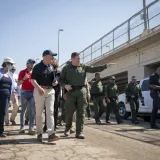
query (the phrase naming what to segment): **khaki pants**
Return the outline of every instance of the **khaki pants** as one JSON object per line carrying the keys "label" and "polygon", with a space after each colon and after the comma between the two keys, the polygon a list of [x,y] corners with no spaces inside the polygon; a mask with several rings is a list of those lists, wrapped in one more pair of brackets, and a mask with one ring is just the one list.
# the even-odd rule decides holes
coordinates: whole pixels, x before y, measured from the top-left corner
{"label": "khaki pants", "polygon": [[[11,97],[12,107],[13,105],[12,113],[10,119],[10,121],[15,121],[15,117],[16,118],[19,106],[19,104],[18,97],[16,93],[12,93]],[[9,123],[9,108],[6,109],[5,123]],[[10,103],[9,106],[11,105]]]}
{"label": "khaki pants", "polygon": [[55,133],[54,126],[54,115],[53,117],[54,109],[55,94],[55,90],[53,89],[43,89],[45,90],[45,94],[41,96],[38,91],[38,90],[35,89],[34,91],[34,95],[36,108],[36,127],[37,135],[42,134],[43,132],[43,115],[44,105],[46,108],[46,116],[47,122],[48,136],[53,135],[51,134]]}

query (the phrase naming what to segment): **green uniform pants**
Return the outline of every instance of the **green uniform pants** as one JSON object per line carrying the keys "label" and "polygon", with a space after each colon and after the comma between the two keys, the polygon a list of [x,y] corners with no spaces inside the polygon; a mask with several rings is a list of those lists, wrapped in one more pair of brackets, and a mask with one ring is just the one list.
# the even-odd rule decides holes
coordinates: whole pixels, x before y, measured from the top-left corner
{"label": "green uniform pants", "polygon": [[99,120],[100,116],[101,117],[105,110],[106,105],[104,96],[93,96],[93,100],[95,112],[95,119],[96,121]]}
{"label": "green uniform pants", "polygon": [[137,119],[137,115],[139,108],[139,100],[130,100],[129,105],[130,103],[132,117],[132,122],[136,121]]}
{"label": "green uniform pants", "polygon": [[76,133],[77,135],[83,132],[84,123],[85,113],[85,109],[87,104],[86,95],[86,88],[81,88],[83,89],[71,91],[67,92],[67,97],[65,105],[66,109],[66,131],[69,131],[71,129],[72,125],[73,115],[76,110]]}
{"label": "green uniform pants", "polygon": [[60,124],[62,121],[65,122],[65,109],[66,111],[65,106],[65,99],[61,99],[61,103],[60,104],[62,111],[60,119]]}
{"label": "green uniform pants", "polygon": [[106,112],[106,122],[110,121],[109,120],[111,111],[113,110],[114,113],[116,117],[116,121],[118,122],[122,121],[121,120],[118,113],[118,107],[117,109],[118,104],[117,101],[110,101],[110,103],[107,103]]}

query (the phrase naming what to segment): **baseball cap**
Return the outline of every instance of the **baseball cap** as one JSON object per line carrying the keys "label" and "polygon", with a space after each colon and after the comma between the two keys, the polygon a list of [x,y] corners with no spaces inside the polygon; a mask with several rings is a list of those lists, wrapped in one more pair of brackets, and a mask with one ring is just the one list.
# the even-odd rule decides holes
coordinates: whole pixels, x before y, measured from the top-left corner
{"label": "baseball cap", "polygon": [[27,60],[27,65],[29,63],[33,63],[34,65],[35,61],[36,60],[30,59]]}
{"label": "baseball cap", "polygon": [[71,58],[73,58],[80,55],[78,52],[74,52],[71,54]]}
{"label": "baseball cap", "polygon": [[43,56],[49,55],[56,56],[57,56],[57,54],[52,52],[51,50],[45,50],[42,55]]}
{"label": "baseball cap", "polygon": [[15,64],[15,63],[12,58],[8,57],[6,57],[3,61],[3,63],[10,62],[8,63],[14,64]]}

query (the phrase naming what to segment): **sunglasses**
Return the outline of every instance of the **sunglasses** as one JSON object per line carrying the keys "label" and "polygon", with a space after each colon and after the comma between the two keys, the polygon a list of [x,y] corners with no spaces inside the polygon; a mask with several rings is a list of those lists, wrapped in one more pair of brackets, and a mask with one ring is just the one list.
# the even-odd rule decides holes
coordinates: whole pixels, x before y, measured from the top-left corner
{"label": "sunglasses", "polygon": [[12,63],[8,62],[5,63],[7,64],[14,65]]}
{"label": "sunglasses", "polygon": [[110,79],[113,81],[115,81],[115,79]]}

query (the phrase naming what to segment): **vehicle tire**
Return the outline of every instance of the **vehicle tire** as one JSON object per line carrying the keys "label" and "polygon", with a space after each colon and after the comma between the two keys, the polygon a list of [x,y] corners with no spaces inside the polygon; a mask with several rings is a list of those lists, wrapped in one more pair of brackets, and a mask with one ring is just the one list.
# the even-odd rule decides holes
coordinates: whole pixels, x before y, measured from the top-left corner
{"label": "vehicle tire", "polygon": [[118,106],[118,114],[121,119],[127,119],[130,115],[130,113],[125,111],[127,110],[126,109],[124,104],[122,103],[121,102]]}
{"label": "vehicle tire", "polygon": [[151,117],[149,116],[144,116],[143,118],[145,122],[150,122]]}

